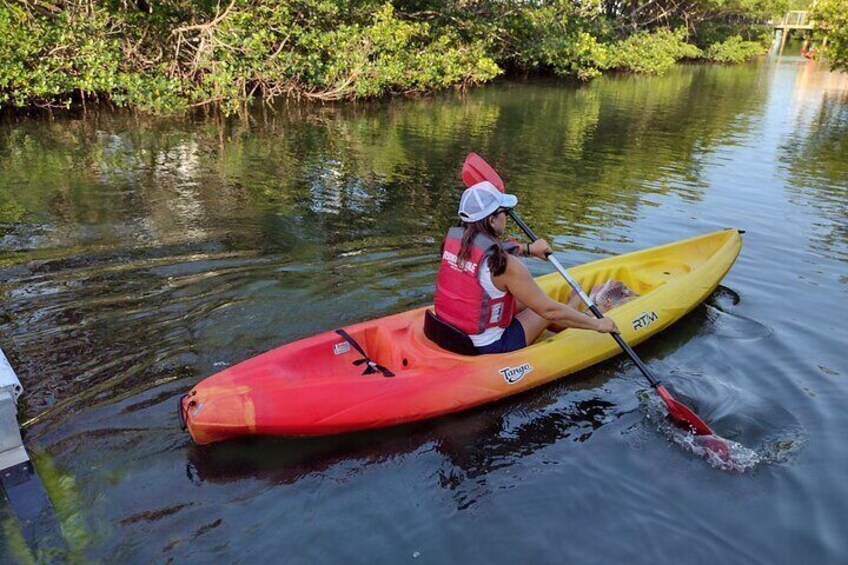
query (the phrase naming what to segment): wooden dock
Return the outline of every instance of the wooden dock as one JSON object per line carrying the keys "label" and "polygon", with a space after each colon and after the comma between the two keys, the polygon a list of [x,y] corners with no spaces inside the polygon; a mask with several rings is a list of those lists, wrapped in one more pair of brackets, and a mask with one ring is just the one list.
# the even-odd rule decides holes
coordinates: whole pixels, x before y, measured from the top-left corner
{"label": "wooden dock", "polygon": [[788,37],[792,32],[797,30],[810,31],[814,30],[814,23],[810,17],[809,11],[788,11],[779,22],[771,22],[771,25],[777,34],[779,31],[781,35],[780,46],[777,54],[782,54]]}
{"label": "wooden dock", "polygon": [[809,11],[791,11],[784,15],[780,22],[772,23],[772,27],[786,31],[791,30],[813,30],[813,21],[811,20]]}

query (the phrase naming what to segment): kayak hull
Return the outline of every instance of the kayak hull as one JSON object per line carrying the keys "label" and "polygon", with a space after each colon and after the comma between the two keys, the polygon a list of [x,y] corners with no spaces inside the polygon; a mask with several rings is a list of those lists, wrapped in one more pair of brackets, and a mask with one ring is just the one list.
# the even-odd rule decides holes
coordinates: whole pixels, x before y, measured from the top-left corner
{"label": "kayak hull", "polygon": [[[249,435],[290,436],[320,436],[408,423],[463,410],[512,395],[590,366],[622,352],[610,335],[572,329],[556,334],[546,333],[533,344],[518,351],[496,355],[462,356],[443,350],[428,340],[422,331],[426,308],[421,308],[343,328],[364,350],[370,359],[395,373],[389,378],[378,372],[362,374],[366,365],[353,363],[363,357],[334,330],[284,345],[206,378],[181,399],[180,412],[195,442],[203,444]],[[569,269],[569,273],[586,289],[610,279],[623,282],[640,295],[605,314],[615,320],[624,339],[632,346],[661,331],[691,311],[715,289],[741,251],[741,236],[733,228],[678,242],[597,261]],[[553,298],[565,302],[572,291],[557,272],[536,278],[538,284]]]}

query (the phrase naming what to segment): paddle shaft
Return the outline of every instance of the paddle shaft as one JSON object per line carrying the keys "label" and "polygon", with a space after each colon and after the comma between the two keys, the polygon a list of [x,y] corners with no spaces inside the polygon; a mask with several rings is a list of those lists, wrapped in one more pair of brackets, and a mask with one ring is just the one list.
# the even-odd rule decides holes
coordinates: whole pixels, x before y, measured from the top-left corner
{"label": "paddle shaft", "polygon": [[[600,319],[604,317],[592,300],[583,290],[579,283],[572,278],[566,270],[552,254],[548,254],[546,258],[557,270],[565,279],[571,287],[580,297],[594,315]],[[621,348],[631,359],[637,366],[650,383],[652,387],[657,388],[660,383],[653,375],[649,368],[648,368],[618,333],[610,334]],[[513,209],[506,211],[510,217],[522,230],[533,243],[539,239],[533,231],[518,215]]]}

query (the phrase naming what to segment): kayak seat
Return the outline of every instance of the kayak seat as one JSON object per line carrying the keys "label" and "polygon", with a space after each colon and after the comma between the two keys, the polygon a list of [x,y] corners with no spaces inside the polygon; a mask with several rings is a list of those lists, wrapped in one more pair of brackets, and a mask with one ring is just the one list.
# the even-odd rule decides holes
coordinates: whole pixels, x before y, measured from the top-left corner
{"label": "kayak seat", "polygon": [[478,355],[477,350],[470,338],[464,332],[441,320],[430,310],[426,310],[424,324],[424,333],[426,337],[440,347],[454,353],[462,355]]}

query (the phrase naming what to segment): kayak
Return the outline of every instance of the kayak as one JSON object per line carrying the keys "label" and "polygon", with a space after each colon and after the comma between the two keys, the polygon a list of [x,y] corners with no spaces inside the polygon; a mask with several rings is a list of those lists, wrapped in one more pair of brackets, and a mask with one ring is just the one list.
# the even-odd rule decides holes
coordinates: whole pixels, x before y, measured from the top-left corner
{"label": "kayak", "polygon": [[[319,436],[403,424],[453,413],[516,394],[590,366],[622,352],[610,335],[572,328],[558,333],[545,332],[534,344],[510,353],[468,356],[446,351],[428,339],[423,331],[427,306],[417,309],[345,327],[289,343],[228,368],[201,381],[179,401],[180,418],[196,443],[205,444],[242,436]],[[732,266],[742,247],[740,231],[728,229],[669,244],[595,261],[567,270],[586,290],[613,280],[624,284],[637,295],[604,314],[615,321],[626,343],[635,345],[670,326],[709,296]],[[555,300],[566,302],[572,290],[557,272],[535,278],[540,287]]]}

